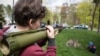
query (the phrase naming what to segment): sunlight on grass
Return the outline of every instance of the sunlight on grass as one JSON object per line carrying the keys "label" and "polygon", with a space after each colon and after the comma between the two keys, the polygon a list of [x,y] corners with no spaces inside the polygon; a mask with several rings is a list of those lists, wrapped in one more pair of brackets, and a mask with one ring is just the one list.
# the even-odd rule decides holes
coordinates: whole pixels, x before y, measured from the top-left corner
{"label": "sunlight on grass", "polygon": [[[56,37],[57,51],[57,56],[95,56],[87,50],[87,46],[89,41],[93,41],[95,44],[97,48],[97,52],[99,52],[100,54],[100,44],[99,46],[100,42],[100,34],[98,34],[95,32],[84,30],[65,30],[67,29],[64,30],[58,35]],[[78,40],[81,44],[81,47],[77,48],[70,47],[66,46],[66,42],[70,39],[74,39]]]}

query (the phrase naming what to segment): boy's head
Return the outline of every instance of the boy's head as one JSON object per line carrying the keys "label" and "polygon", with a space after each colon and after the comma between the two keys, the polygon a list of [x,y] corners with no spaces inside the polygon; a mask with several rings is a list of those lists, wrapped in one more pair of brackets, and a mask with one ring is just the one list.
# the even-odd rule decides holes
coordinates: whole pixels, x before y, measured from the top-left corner
{"label": "boy's head", "polygon": [[46,8],[43,6],[42,5],[42,0],[18,0],[18,1],[15,6],[14,8],[14,12],[15,20],[16,24],[24,27],[28,27],[26,26],[32,27],[34,24],[35,29],[36,28],[40,25],[40,20],[45,16],[46,12]]}
{"label": "boy's head", "polygon": [[93,46],[95,44],[92,42],[93,41],[89,42],[89,46]]}

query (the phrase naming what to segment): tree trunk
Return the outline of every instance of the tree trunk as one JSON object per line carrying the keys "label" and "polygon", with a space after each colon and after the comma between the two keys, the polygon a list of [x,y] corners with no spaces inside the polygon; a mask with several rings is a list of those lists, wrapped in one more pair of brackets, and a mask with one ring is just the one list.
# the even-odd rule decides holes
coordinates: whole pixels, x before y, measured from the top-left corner
{"label": "tree trunk", "polygon": [[100,3],[99,5],[99,15],[98,26],[98,33],[100,33]]}
{"label": "tree trunk", "polygon": [[96,3],[94,11],[92,16],[92,20],[91,31],[93,31],[94,23],[95,12],[98,6],[98,4]]}

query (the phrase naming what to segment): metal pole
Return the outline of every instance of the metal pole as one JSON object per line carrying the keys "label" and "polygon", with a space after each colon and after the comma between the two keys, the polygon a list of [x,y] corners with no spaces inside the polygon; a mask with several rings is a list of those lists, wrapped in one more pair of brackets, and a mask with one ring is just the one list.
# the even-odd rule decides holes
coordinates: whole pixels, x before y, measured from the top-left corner
{"label": "metal pole", "polygon": [[12,15],[12,25],[14,22],[14,12],[13,14],[14,10],[14,0],[13,0],[13,4]]}

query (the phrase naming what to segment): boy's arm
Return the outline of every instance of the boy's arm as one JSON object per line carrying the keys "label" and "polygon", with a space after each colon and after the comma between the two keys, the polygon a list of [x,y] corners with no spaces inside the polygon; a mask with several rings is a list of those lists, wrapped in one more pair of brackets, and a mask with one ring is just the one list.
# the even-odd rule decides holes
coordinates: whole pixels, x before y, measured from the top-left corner
{"label": "boy's arm", "polygon": [[33,56],[56,56],[56,48],[55,43],[55,39],[50,39],[49,38],[48,43],[47,51],[45,52],[42,50],[40,49],[39,51],[38,49],[33,52]]}
{"label": "boy's arm", "polygon": [[49,39],[48,42],[48,46],[46,54],[46,56],[56,56],[56,47],[55,42],[55,38],[51,38],[53,39]]}
{"label": "boy's arm", "polygon": [[48,40],[48,44],[47,51],[45,53],[42,49],[42,48],[36,45],[29,46],[29,47],[24,50],[23,51],[21,55],[22,56],[56,56],[56,52],[55,39],[50,39]]}
{"label": "boy's arm", "polygon": [[48,39],[49,38],[45,38],[43,39],[42,39],[38,41],[37,40],[37,44],[41,47],[45,45],[46,45],[46,43]]}

